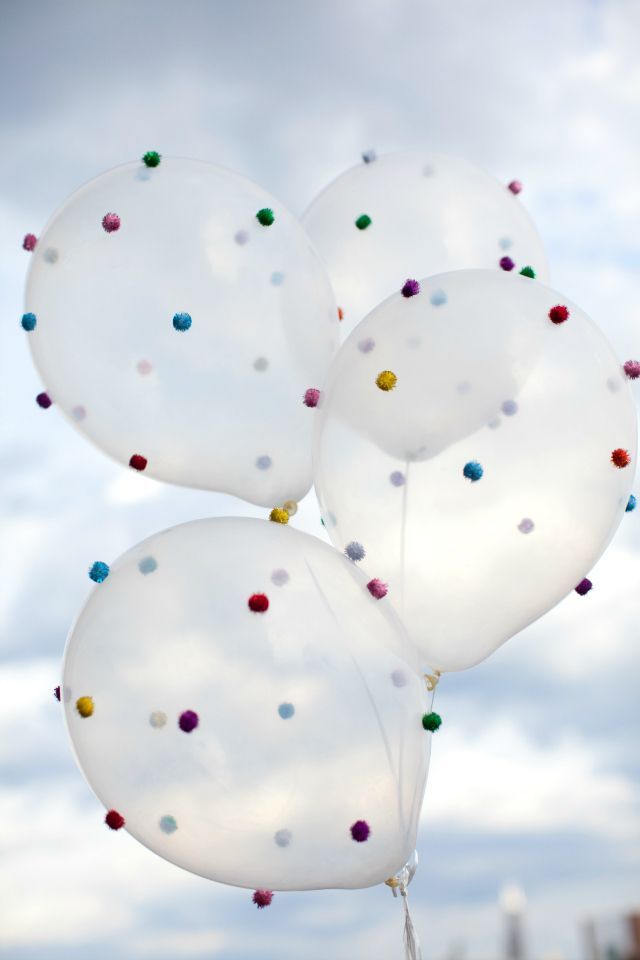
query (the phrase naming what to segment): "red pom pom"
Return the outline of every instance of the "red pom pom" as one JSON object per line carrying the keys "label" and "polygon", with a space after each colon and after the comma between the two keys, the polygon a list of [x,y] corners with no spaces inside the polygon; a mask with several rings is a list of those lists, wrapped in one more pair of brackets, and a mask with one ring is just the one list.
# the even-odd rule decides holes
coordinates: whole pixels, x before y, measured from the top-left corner
{"label": "red pom pom", "polygon": [[249,598],[248,603],[249,609],[254,612],[263,613],[267,611],[269,606],[269,602],[268,597],[264,594],[254,594]]}
{"label": "red pom pom", "polygon": [[569,316],[569,311],[567,307],[563,305],[556,305],[550,309],[548,316],[551,321],[555,324],[560,324],[566,321]]}
{"label": "red pom pom", "polygon": [[344,318],[344,312],[342,308],[340,307],[338,307],[338,317],[339,321],[342,321]]}
{"label": "red pom pom", "polygon": [[627,450],[620,448],[615,448],[611,454],[611,461],[617,468],[625,468],[630,462],[630,456]]}
{"label": "red pom pom", "polygon": [[105,822],[110,829],[115,830],[121,829],[125,823],[125,818],[115,810],[109,810],[105,817]]}
{"label": "red pom pom", "polygon": [[36,246],[37,240],[36,236],[28,232],[23,239],[22,245],[24,250],[28,252],[32,252]]}
{"label": "red pom pom", "polygon": [[268,906],[271,904],[274,895],[272,891],[266,890],[256,890],[253,894],[253,903],[260,909]]}
{"label": "red pom pom", "polygon": [[135,454],[130,457],[129,466],[135,470],[140,471],[144,471],[148,463],[147,459],[143,455]]}

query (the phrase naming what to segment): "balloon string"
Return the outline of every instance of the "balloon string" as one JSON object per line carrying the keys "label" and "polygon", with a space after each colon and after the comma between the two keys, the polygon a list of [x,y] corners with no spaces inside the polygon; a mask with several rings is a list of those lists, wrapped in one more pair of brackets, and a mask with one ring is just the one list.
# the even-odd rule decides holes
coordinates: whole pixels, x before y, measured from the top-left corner
{"label": "balloon string", "polygon": [[420,946],[411,917],[409,908],[407,890],[405,885],[401,884],[400,888],[404,909],[404,924],[403,937],[406,960],[422,960],[422,954]]}
{"label": "balloon string", "polygon": [[405,482],[403,487],[402,500],[401,540],[400,549],[401,549],[400,568],[401,602],[401,615],[404,616],[405,596],[405,558],[406,536],[406,525],[407,503],[410,461],[407,459],[405,467]]}

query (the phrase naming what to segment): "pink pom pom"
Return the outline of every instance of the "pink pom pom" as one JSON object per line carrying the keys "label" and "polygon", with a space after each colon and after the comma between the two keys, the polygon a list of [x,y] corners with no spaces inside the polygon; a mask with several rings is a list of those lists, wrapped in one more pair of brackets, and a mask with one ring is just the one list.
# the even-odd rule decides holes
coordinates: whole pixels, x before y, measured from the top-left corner
{"label": "pink pom pom", "polygon": [[253,903],[260,909],[267,907],[271,904],[274,896],[273,892],[269,890],[256,890],[253,894]]}
{"label": "pink pom pom", "polygon": [[109,212],[102,218],[102,225],[105,232],[110,233],[117,231],[120,227],[121,223],[120,218],[116,213]]}
{"label": "pink pom pom", "polygon": [[316,388],[308,388],[305,392],[304,396],[303,401],[306,406],[310,408],[315,408],[318,404],[320,397],[320,390]]}
{"label": "pink pom pom", "polygon": [[36,235],[29,233],[24,236],[22,246],[24,250],[28,252],[32,252],[36,246],[37,240]]}
{"label": "pink pom pom", "polygon": [[375,578],[367,583],[367,588],[373,597],[377,599],[382,599],[388,594],[388,585],[379,579]]}
{"label": "pink pom pom", "polygon": [[512,180],[508,185],[508,189],[515,195],[519,194],[523,190],[523,186],[521,182],[517,180]]}
{"label": "pink pom pom", "polygon": [[640,377],[640,362],[635,360],[629,360],[624,363],[623,368],[625,373],[628,378],[634,380]]}

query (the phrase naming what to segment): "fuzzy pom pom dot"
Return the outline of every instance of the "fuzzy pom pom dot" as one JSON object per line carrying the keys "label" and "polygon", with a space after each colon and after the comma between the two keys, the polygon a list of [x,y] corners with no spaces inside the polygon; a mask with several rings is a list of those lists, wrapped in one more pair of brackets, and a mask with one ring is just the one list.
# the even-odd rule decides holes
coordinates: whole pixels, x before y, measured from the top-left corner
{"label": "fuzzy pom pom dot", "polygon": [[27,233],[23,239],[22,246],[25,251],[30,252],[34,250],[37,243],[37,239],[35,235],[31,233]]}
{"label": "fuzzy pom pom dot", "polygon": [[434,712],[430,712],[422,717],[422,725],[425,731],[434,732],[440,728],[442,721],[440,715]]}
{"label": "fuzzy pom pom dot", "polygon": [[379,373],[375,382],[379,389],[384,392],[389,392],[395,388],[397,381],[397,376],[392,371],[384,370]]}
{"label": "fuzzy pom pom dot", "polygon": [[371,338],[366,338],[358,342],[358,348],[361,353],[366,354],[370,352],[374,349],[375,345],[375,341]]}
{"label": "fuzzy pom pom dot", "polygon": [[401,292],[403,297],[408,298],[415,296],[420,293],[420,285],[418,281],[414,279],[407,279],[402,287]]}
{"label": "fuzzy pom pom dot", "polygon": [[517,195],[522,191],[523,187],[522,183],[517,180],[513,180],[508,184],[508,188],[512,194]]}
{"label": "fuzzy pom pom dot", "polygon": [[151,168],[155,168],[160,164],[161,158],[161,154],[154,150],[149,150],[143,155],[142,160],[146,167]]}
{"label": "fuzzy pom pom dot", "polygon": [[534,522],[529,518],[523,518],[518,525],[518,529],[521,533],[526,534],[531,533],[534,529]]}
{"label": "fuzzy pom pom dot", "polygon": [[155,711],[150,714],[149,721],[152,728],[157,729],[161,729],[166,725],[167,721],[167,714],[162,711]]}
{"label": "fuzzy pom pom dot", "polygon": [[625,373],[628,378],[634,380],[640,378],[640,362],[636,360],[629,360],[624,363],[623,368]]}
{"label": "fuzzy pom pom dot", "polygon": [[374,162],[377,158],[376,152],[373,148],[365,151],[361,154],[363,163],[368,164]]}
{"label": "fuzzy pom pom dot", "polygon": [[290,577],[287,571],[281,568],[274,571],[271,575],[271,580],[273,584],[278,586],[282,586],[286,585],[289,581]]}
{"label": "fuzzy pom pom dot", "polygon": [[89,571],[89,577],[96,583],[102,583],[109,575],[109,565],[101,561],[95,561]]}
{"label": "fuzzy pom pom dot", "polygon": [[110,212],[105,214],[102,220],[102,226],[105,232],[109,234],[118,231],[121,225],[120,217],[116,213]]}
{"label": "fuzzy pom pom dot", "polygon": [[280,508],[276,507],[271,510],[269,517],[270,521],[282,524],[287,524],[289,520],[289,515],[285,509]]}
{"label": "fuzzy pom pom dot", "polygon": [[268,208],[261,208],[256,214],[256,218],[261,225],[266,226],[271,226],[275,221],[275,217],[272,209]]}
{"label": "fuzzy pom pom dot", "polygon": [[637,503],[637,499],[634,494],[630,494],[625,510],[625,512],[632,512],[636,509]]}
{"label": "fuzzy pom pom dot", "polygon": [[519,271],[520,275],[528,278],[535,279],[536,275],[534,268],[529,265],[525,266]]}
{"label": "fuzzy pom pom dot", "polygon": [[578,595],[582,596],[586,595],[592,588],[593,585],[589,578],[585,578],[575,587],[575,591]]}
{"label": "fuzzy pom pom dot", "polygon": [[286,848],[291,844],[292,838],[292,834],[290,830],[284,828],[277,831],[274,836],[274,840],[277,845],[282,848]]}
{"label": "fuzzy pom pom dot", "polygon": [[60,702],[61,698],[61,688],[60,686],[56,686],[54,690],[54,695],[57,701]]}
{"label": "fuzzy pom pom dot", "polygon": [[187,312],[180,312],[175,314],[174,314],[172,322],[175,330],[181,332],[189,330],[192,324],[192,317]]}
{"label": "fuzzy pom pom dot", "polygon": [[353,840],[359,843],[367,841],[371,832],[370,828],[367,822],[363,820],[355,821],[350,828],[350,832]]}
{"label": "fuzzy pom pom dot", "polygon": [[125,819],[117,810],[109,810],[105,817],[105,823],[110,829],[116,831],[122,828],[125,824]]}
{"label": "fuzzy pom pom dot", "polygon": [[267,596],[262,593],[257,593],[250,596],[248,600],[248,606],[251,611],[255,613],[263,613],[267,611],[269,607],[269,601]]}
{"label": "fuzzy pom pom dot", "polygon": [[394,686],[398,688],[401,688],[407,685],[407,675],[403,670],[397,669],[391,673],[391,679]]}
{"label": "fuzzy pom pom dot", "polygon": [[507,400],[502,403],[501,408],[504,415],[508,416],[512,416],[516,414],[518,410],[518,404],[513,400]]}
{"label": "fuzzy pom pom dot", "polygon": [[252,899],[254,904],[260,909],[267,907],[271,904],[274,896],[273,892],[268,890],[255,890]]}
{"label": "fuzzy pom pom dot", "polygon": [[628,451],[622,448],[615,448],[611,454],[611,463],[615,466],[620,469],[624,468],[629,465],[631,459]]}
{"label": "fuzzy pom pom dot", "polygon": [[287,500],[282,504],[283,508],[290,517],[294,516],[297,512],[298,506],[297,502],[292,500]]}
{"label": "fuzzy pom pom dot", "polygon": [[37,319],[35,314],[31,312],[26,312],[28,313],[24,313],[21,319],[21,323],[22,327],[25,331],[30,332],[34,330],[37,323]]}
{"label": "fuzzy pom pom dot", "polygon": [[138,564],[139,571],[146,576],[156,571],[158,566],[157,562],[154,557],[149,555],[140,560]]}
{"label": "fuzzy pom pom dot", "polygon": [[351,560],[355,562],[361,561],[366,556],[365,550],[361,543],[352,540],[345,548],[344,554]]}
{"label": "fuzzy pom pom dot", "polygon": [[131,456],[129,462],[129,466],[133,469],[139,472],[144,471],[146,467],[148,462],[146,458],[139,454],[135,454]]}
{"label": "fuzzy pom pom dot", "polygon": [[476,461],[468,461],[463,468],[463,475],[472,482],[477,482],[482,478],[484,471],[480,463]]}
{"label": "fuzzy pom pom dot", "polygon": [[278,707],[278,713],[280,717],[285,720],[290,718],[294,716],[295,712],[295,708],[293,704],[287,702],[281,703]]}
{"label": "fuzzy pom pom dot", "polygon": [[272,460],[270,456],[265,454],[266,455],[260,455],[257,459],[256,457],[255,465],[258,469],[263,470],[268,470],[272,464]]}
{"label": "fuzzy pom pom dot", "polygon": [[76,709],[79,715],[83,718],[88,718],[92,716],[94,711],[94,703],[92,697],[88,696],[82,696],[76,700]]}
{"label": "fuzzy pom pom dot", "polygon": [[382,599],[388,594],[388,585],[378,578],[375,578],[367,583],[367,588],[372,596],[376,599]]}
{"label": "fuzzy pom pom dot", "polygon": [[406,480],[405,475],[400,471],[394,471],[390,474],[389,479],[391,483],[394,487],[401,487],[405,484]]}
{"label": "fuzzy pom pom dot", "polygon": [[159,826],[162,832],[168,835],[173,834],[178,828],[176,820],[172,815],[166,815],[161,818],[159,822]]}
{"label": "fuzzy pom pom dot", "polygon": [[508,272],[513,270],[515,267],[515,263],[510,256],[504,256],[499,260],[499,265],[501,269]]}
{"label": "fuzzy pom pom dot", "polygon": [[199,724],[199,718],[197,712],[190,710],[186,710],[181,713],[179,717],[178,724],[181,730],[186,733],[192,732]]}
{"label": "fuzzy pom pom dot", "polygon": [[338,320],[341,321],[344,319],[344,312],[342,308],[338,307],[337,311],[338,315]]}
{"label": "fuzzy pom pom dot", "polygon": [[43,409],[48,409],[52,404],[52,400],[46,392],[42,392],[36,396],[36,403]]}
{"label": "fuzzy pom pom dot", "polygon": [[447,294],[442,290],[440,289],[433,292],[430,297],[430,303],[434,306],[441,306],[447,303]]}
{"label": "fuzzy pom pom dot", "polygon": [[554,305],[549,311],[548,315],[551,322],[557,325],[564,323],[569,317],[569,311],[567,307],[563,305]]}
{"label": "fuzzy pom pom dot", "polygon": [[320,397],[320,390],[312,387],[307,389],[304,394],[303,401],[304,405],[310,408],[313,408],[317,407]]}
{"label": "fuzzy pom pom dot", "polygon": [[357,229],[362,231],[368,228],[371,224],[372,220],[370,216],[366,214],[361,214],[355,221],[355,225]]}

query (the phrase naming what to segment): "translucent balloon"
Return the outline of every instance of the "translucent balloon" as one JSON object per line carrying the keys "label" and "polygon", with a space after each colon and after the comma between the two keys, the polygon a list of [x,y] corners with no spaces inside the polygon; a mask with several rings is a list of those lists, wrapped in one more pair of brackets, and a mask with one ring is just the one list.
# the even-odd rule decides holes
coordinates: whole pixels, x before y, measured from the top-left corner
{"label": "translucent balloon", "polygon": [[579,308],[554,291],[528,277],[481,270],[453,272],[421,281],[418,294],[406,299],[399,292],[375,309],[351,335],[336,356],[319,404],[314,457],[314,478],[329,535],[340,549],[359,543],[358,564],[389,584],[389,596],[428,667],[442,671],[464,669],[484,659],[502,643],[553,606],[583,578],[607,545],[625,510],[633,476],[636,451],[636,412],[623,370],[600,331]]}
{"label": "translucent balloon", "polygon": [[78,190],[52,218],[35,248],[27,285],[26,309],[37,321],[28,336],[35,362],[52,400],[81,432],[114,458],[159,479],[183,485],[227,492],[264,506],[300,499],[310,488],[312,413],[302,402],[306,389],[319,387],[339,339],[337,313],[326,272],[298,221],[258,185],[227,170],[202,162],[164,158],[155,169],[134,162],[109,171]]}
{"label": "translucent balloon", "polygon": [[316,198],[303,217],[303,223],[326,262],[343,317],[342,328],[345,337],[362,318],[403,284],[406,277],[421,277],[464,268],[490,268],[519,271],[523,266],[533,266],[539,279],[548,280],[548,265],[540,238],[520,200],[507,187],[464,160],[446,156],[398,152],[352,168],[336,179]]}
{"label": "translucent balloon", "polygon": [[428,766],[430,739],[421,722],[429,701],[416,656],[392,608],[367,590],[367,578],[353,563],[320,540],[282,525],[253,519],[224,518],[195,521],[155,535],[121,557],[91,595],[70,636],[65,655],[63,685],[66,720],[80,766],[99,799],[123,817],[128,831],[151,850],[191,872],[229,884],[275,890],[369,886],[392,877],[412,854]]}

